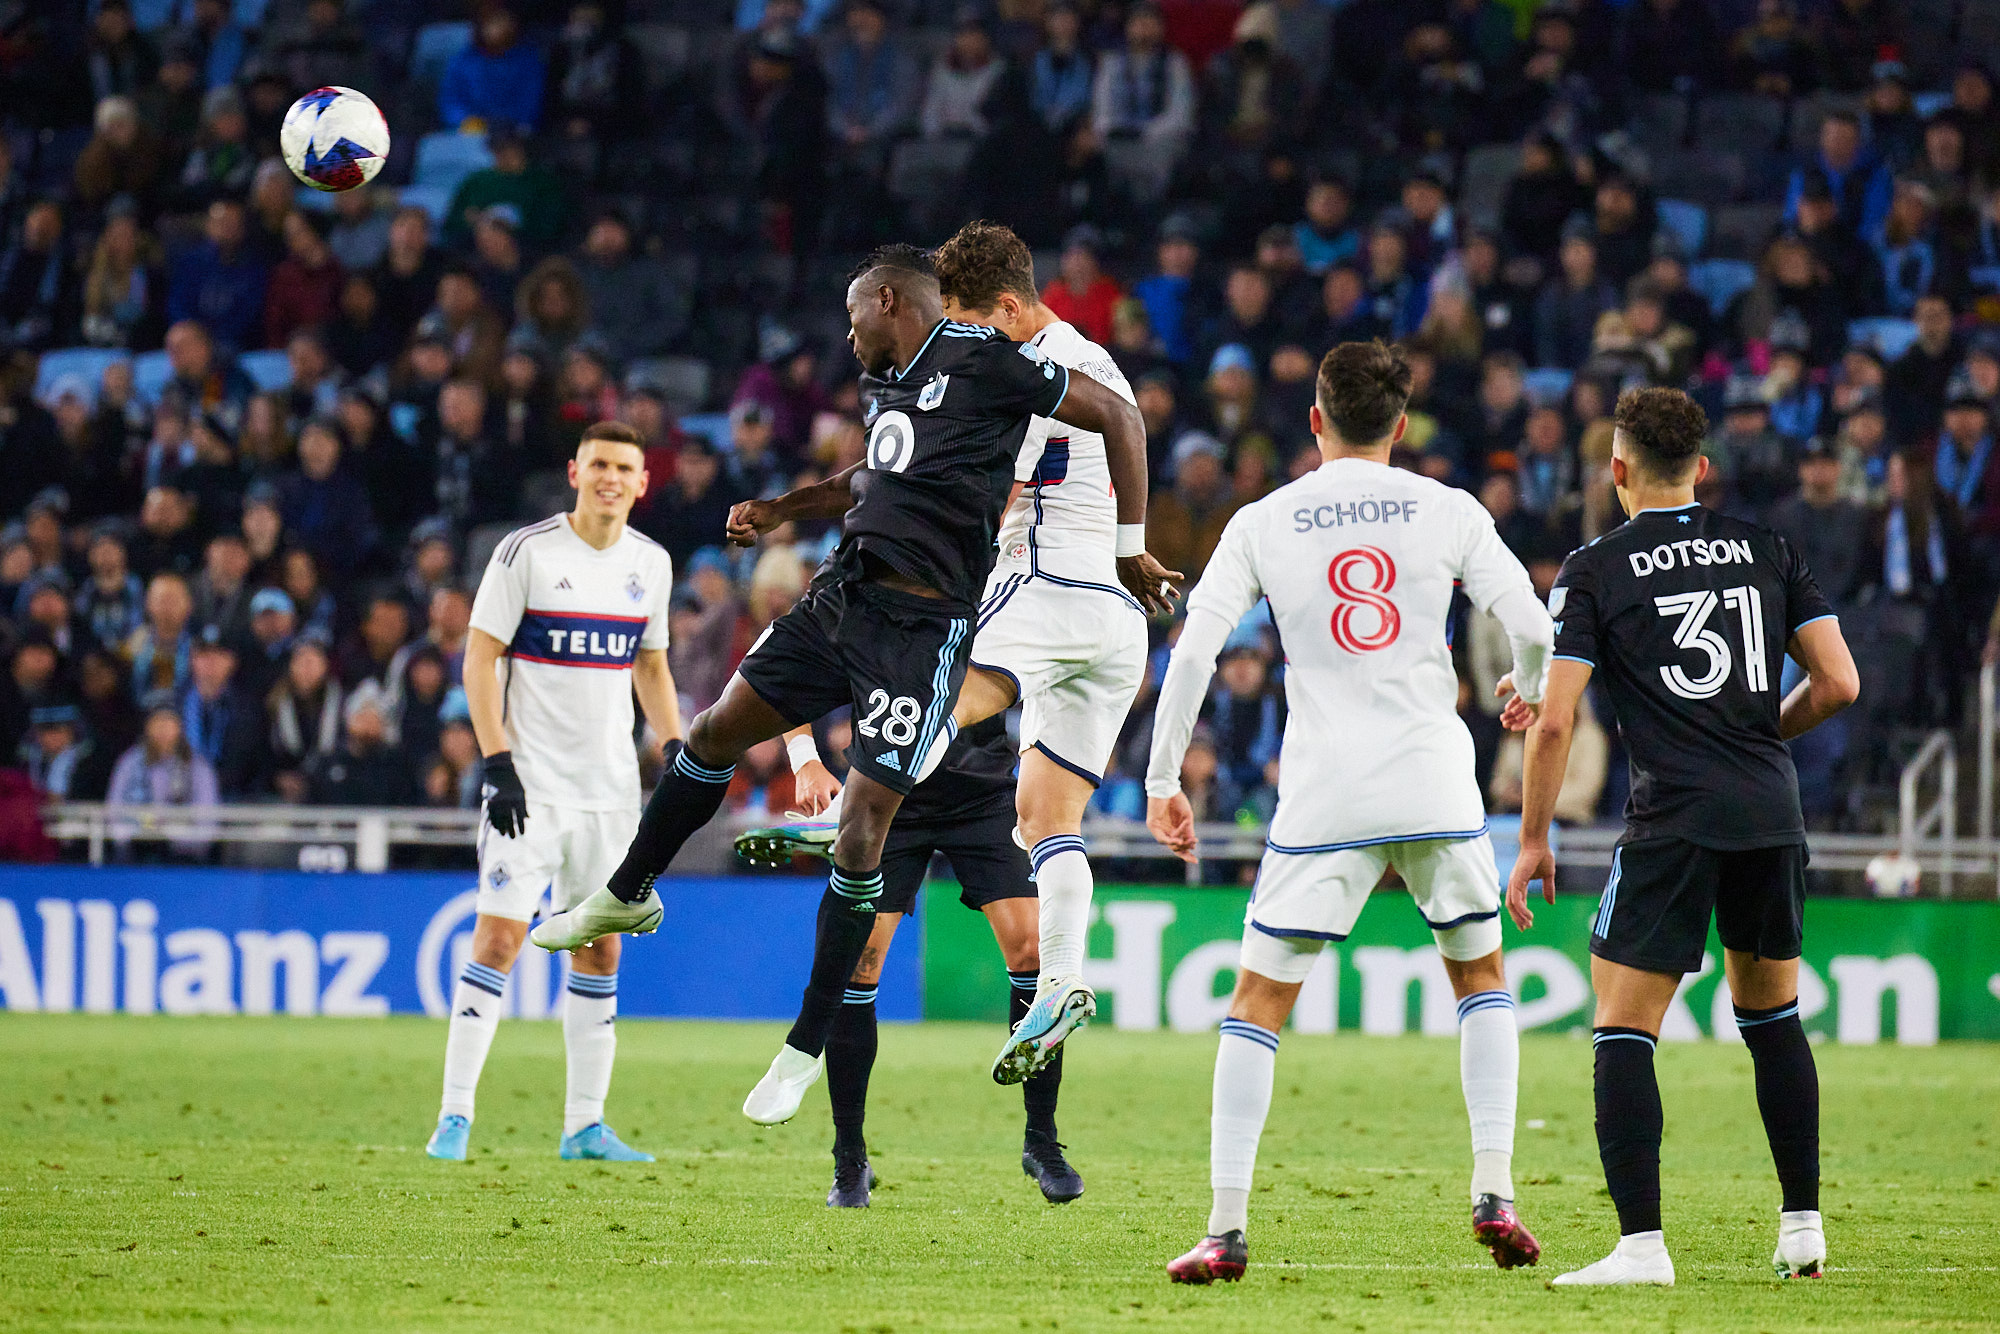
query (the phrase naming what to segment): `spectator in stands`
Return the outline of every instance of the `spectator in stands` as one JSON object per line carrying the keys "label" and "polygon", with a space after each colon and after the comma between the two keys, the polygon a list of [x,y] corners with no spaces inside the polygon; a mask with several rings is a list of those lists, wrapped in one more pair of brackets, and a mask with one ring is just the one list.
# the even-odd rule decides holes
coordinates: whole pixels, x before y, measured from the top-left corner
{"label": "spectator in stands", "polygon": [[1731,45],[1730,64],[1735,84],[1750,91],[1781,101],[1812,90],[1817,83],[1820,59],[1809,30],[1800,22],[1793,0],[1757,0],[1755,20],[1738,31]]}
{"label": "spectator in stands", "polygon": [[1094,227],[1084,225],[1073,229],[1064,239],[1058,276],[1045,285],[1042,295],[1044,303],[1062,319],[1074,325],[1095,343],[1108,344],[1112,337],[1111,319],[1113,307],[1123,294],[1117,282],[1101,268],[1100,257],[1104,240]]}
{"label": "spectator in stands", "polygon": [[260,45],[270,67],[294,89],[310,89],[328,86],[368,86],[373,82],[367,37],[358,23],[345,12],[343,0],[305,0],[301,17],[295,25],[268,25]]}
{"label": "spectator in stands", "polygon": [[435,588],[428,605],[424,643],[436,650],[446,664],[452,685],[462,685],[464,653],[470,626],[471,594],[464,588],[454,583]]}
{"label": "spectator in stands", "polygon": [[209,204],[204,227],[204,242],[185,251],[173,267],[167,298],[167,319],[174,324],[195,320],[229,349],[250,347],[261,331],[267,271],[246,245],[247,225],[243,203],[228,197]]}
{"label": "spectator in stands", "polygon": [[398,207],[391,219],[386,254],[373,275],[384,325],[399,338],[414,326],[435,300],[445,260],[431,242],[431,222],[427,211],[411,204]]}
{"label": "spectator in stands", "polygon": [[1598,317],[1617,306],[1617,292],[1598,274],[1596,249],[1588,221],[1582,219],[1565,227],[1559,253],[1559,273],[1544,284],[1536,305],[1536,361],[1541,366],[1573,369],[1582,365],[1589,355]]}
{"label": "spectator in stands", "polygon": [[372,680],[386,692],[392,702],[397,698],[401,683],[396,669],[398,653],[411,639],[409,607],[400,597],[390,593],[379,593],[368,600],[358,626],[341,647],[337,655],[337,671],[344,684],[351,688],[366,680]]}
{"label": "spectator in stands", "polygon": [[1799,491],[1774,505],[1770,518],[1771,528],[1792,543],[1802,556],[1818,587],[1839,612],[1852,608],[1864,582],[1864,561],[1871,519],[1866,508],[1840,495],[1841,463],[1828,441],[1814,438],[1801,452],[1798,465]]}
{"label": "spectator in stands", "polygon": [[[1956,376],[1949,384],[1934,464],[1936,485],[1950,498],[1972,540],[1978,547],[1991,547],[1993,556],[2000,556],[2000,465],[1993,460],[1994,439],[1989,405],[1977,393],[1967,376]],[[2000,573],[2000,562],[1991,567]]]}
{"label": "spectator in stands", "polygon": [[[1874,63],[1862,111],[1867,136],[1895,172],[1901,172],[1916,164],[1923,154],[1924,121],[1916,112],[1910,89],[1907,68],[1897,59],[1882,59]],[[1863,3],[1880,4],[1882,0],[1862,0]]]}
{"label": "spectator in stands", "polygon": [[1219,772],[1234,786],[1246,791],[1260,785],[1266,766],[1276,758],[1283,728],[1284,706],[1269,680],[1270,657],[1259,638],[1244,638],[1231,643],[1220,656],[1216,678],[1207,706],[1207,721],[1214,737]]}
{"label": "spectator in stands", "polygon": [[1882,51],[1899,49],[1903,43],[1903,30],[1888,0],[1832,0],[1816,11],[1813,27],[1815,43],[1819,49],[1826,85],[1840,92],[1857,92],[1869,86]]}
{"label": "spectator in stands", "polygon": [[56,801],[102,799],[109,772],[93,775],[101,767],[93,744],[82,728],[82,712],[75,704],[49,704],[29,711],[29,730],[21,743],[18,758],[35,790]]}
{"label": "spectator in stands", "polygon": [[80,332],[83,341],[94,346],[124,348],[149,347],[159,340],[163,332],[164,290],[160,272],[161,256],[156,242],[139,227],[136,206],[129,201],[114,201],[95,245],[83,289]]}
{"label": "spectator in stands", "polygon": [[288,213],[283,224],[287,255],[269,275],[263,318],[263,346],[281,349],[298,329],[325,324],[335,313],[346,274],[324,237],[323,222],[299,209]]}
{"label": "spectator in stands", "polygon": [[379,263],[386,253],[391,220],[387,211],[380,206],[385,198],[373,185],[366,185],[333,195],[333,218],[326,226],[325,237],[333,258],[349,273],[367,270]]}
{"label": "spectator in stands", "polygon": [[1196,355],[1196,342],[1206,318],[1195,280],[1200,258],[1196,229],[1184,214],[1172,214],[1162,222],[1156,252],[1157,272],[1137,282],[1132,292],[1145,306],[1149,324],[1166,358],[1176,365],[1184,365]]}
{"label": "spectator in stands", "polygon": [[91,210],[99,209],[117,195],[130,195],[148,209],[154,204],[166,167],[166,150],[157,131],[141,121],[137,106],[131,97],[119,95],[105,97],[96,105],[95,133],[75,162],[74,185],[79,202]]}
{"label": "spectator in stands", "polygon": [[493,6],[478,23],[476,40],[451,57],[439,86],[439,115],[444,125],[472,133],[507,127],[531,132],[538,128],[547,74],[542,57],[532,44],[522,40],[518,20],[506,6]]}
{"label": "spectator in stands", "polygon": [[199,638],[193,649],[190,689],[186,693],[181,710],[182,728],[190,749],[213,768],[221,797],[230,800],[252,796],[262,749],[262,715],[255,702],[239,690],[235,678],[238,656],[236,649],[218,634]]}
{"label": "spectator in stands", "polygon": [[258,162],[249,141],[249,123],[240,93],[234,86],[212,87],[203,100],[201,123],[192,149],[181,168],[176,198],[188,206],[203,209],[219,197],[240,197],[247,192]]}
{"label": "spectator in stands", "polygon": [[577,267],[562,255],[553,255],[541,261],[513,290],[514,337],[534,338],[551,361],[563,361],[571,345],[594,323],[588,297]]}
{"label": "spectator in stands", "polygon": [[1657,220],[1642,200],[1638,187],[1626,176],[1615,172],[1602,178],[1596,189],[1591,233],[1603,278],[1620,291],[1650,263]]}
{"label": "spectator in stands", "polygon": [[1073,3],[1058,3],[1050,8],[1044,20],[1043,41],[1031,59],[1028,70],[1029,104],[1045,130],[1055,139],[1070,140],[1090,116],[1095,69],[1093,53],[1083,44],[1082,17]]}
{"label": "spectator in stands", "polygon": [[477,380],[483,385],[492,383],[497,373],[505,338],[505,324],[486,301],[473,271],[461,264],[447,267],[438,281],[435,307],[418,323],[417,338],[434,337],[440,339],[451,353],[451,366],[459,375]]}
{"label": "spectator in stands", "polygon": [[1990,189],[2000,173],[2000,101],[1996,101],[1993,74],[1978,57],[1962,58],[1953,75],[1951,87],[1952,99],[1943,116],[1960,127],[1966,146],[1971,170],[1983,178]]}
{"label": "spectator in stands", "polygon": [[[213,808],[219,801],[218,777],[210,763],[191,749],[184,731],[177,699],[163,692],[148,698],[142,739],[119,758],[110,779],[107,800],[112,806],[145,805],[184,806],[196,811]],[[211,847],[211,837],[198,822],[191,831],[168,840],[165,856],[157,855],[152,845],[143,845],[135,857],[140,860],[204,861]],[[128,822],[114,820],[110,827],[114,849],[120,860],[134,858],[133,841],[138,828]]]}
{"label": "spectator in stands", "polygon": [[192,623],[207,637],[235,649],[247,644],[251,636],[251,588],[248,582],[251,565],[249,550],[240,533],[231,527],[211,536],[205,549],[203,569],[194,582]]}
{"label": "spectator in stands", "polygon": [[298,440],[298,467],[279,479],[279,510],[292,537],[322,565],[342,575],[352,575],[370,559],[379,536],[367,492],[351,469],[343,467],[344,431],[336,419],[318,416],[307,423]]}
{"label": "spectator in stands", "polygon": [[[1883,310],[1883,266],[1874,249],[1842,219],[1835,199],[1823,177],[1815,173],[1805,181],[1796,211],[1796,227],[1816,263],[1824,270],[1847,320],[1878,314]],[[1908,315],[1908,307],[1899,313]]]}
{"label": "spectator in stands", "polygon": [[1892,203],[1882,231],[1874,244],[1884,282],[1883,312],[1891,316],[1906,318],[1912,314],[1917,300],[1931,291],[1938,276],[1938,261],[1935,247],[1934,196],[1927,186],[1915,181],[1906,180],[1896,183]]}
{"label": "spectator in stands", "polygon": [[1366,249],[1366,306],[1369,320],[1390,340],[1400,340],[1413,334],[1422,322],[1428,303],[1428,286],[1409,266],[1407,237],[1392,219],[1379,218],[1369,233]]}
{"label": "spectator in stands", "polygon": [[416,648],[405,657],[401,676],[394,691],[384,686],[385,703],[393,706],[392,731],[412,761],[438,752],[443,724],[443,714],[453,687],[443,656],[432,646],[426,644]]}
{"label": "spectator in stands", "polygon": [[1821,122],[1816,155],[1793,171],[1787,189],[1784,217],[1787,223],[1796,223],[1798,206],[1808,175],[1818,173],[1837,202],[1840,217],[1856,234],[1865,238],[1878,234],[1888,214],[1892,198],[1892,181],[1889,164],[1864,141],[1859,117],[1850,111],[1835,111]]}
{"label": "spectator in stands", "polygon": [[1560,143],[1551,135],[1543,133],[1531,137],[1523,143],[1520,169],[1507,185],[1502,206],[1501,233],[1509,253],[1535,256],[1547,267],[1554,264],[1565,222],[1585,204],[1587,196],[1573,173]]}
{"label": "spectator in stands", "polygon": [[228,432],[215,413],[194,415],[190,423],[191,458],[173,474],[173,485],[193,501],[195,526],[199,535],[207,535],[222,530],[240,511],[245,474],[239,464]]}
{"label": "spectator in stands", "polygon": [[1246,7],[1237,18],[1230,46],[1209,58],[1204,71],[1200,106],[1206,165],[1212,173],[1221,167],[1225,173],[1212,179],[1235,181],[1261,194],[1267,158],[1287,158],[1296,151],[1304,127],[1308,93],[1304,74],[1278,46],[1279,22],[1276,4],[1268,0]]}
{"label": "spectator in stands", "polygon": [[645,89],[640,53],[623,32],[606,23],[606,7],[602,0],[580,0],[570,5],[567,21],[550,50],[547,103],[549,120],[569,141],[608,144],[643,135],[641,122],[632,109],[644,105]]}
{"label": "spectator in stands", "polygon": [[697,549],[715,544],[725,526],[730,507],[746,497],[735,489],[712,444],[703,437],[690,435],[680,448],[674,478],[663,487],[656,481],[659,491],[643,517],[643,529],[669,551],[678,566],[684,566]]}
{"label": "spectator in stands", "polygon": [[1294,239],[1306,272],[1321,277],[1335,265],[1354,261],[1360,254],[1361,236],[1353,221],[1352,195],[1345,182],[1331,175],[1313,180],[1307,190],[1304,205],[1304,216],[1293,228]]}
{"label": "spectator in stands", "polygon": [[1814,262],[1812,252],[1797,233],[1788,231],[1773,241],[1764,255],[1755,284],[1737,299],[1734,310],[1736,336],[1746,345],[1768,341],[1781,320],[1795,321],[1809,332],[1807,359],[1814,368],[1827,366],[1837,357],[1846,340],[1846,326],[1841,298]]}
{"label": "spectator in stands", "polygon": [[665,264],[655,257],[635,253],[632,228],[622,212],[606,208],[592,220],[576,257],[575,270],[581,282],[590,326],[605,338],[614,356],[623,361],[661,355],[679,343],[688,333],[692,294],[683,290]]}
{"label": "spectator in stands", "polygon": [[284,344],[291,385],[281,393],[289,423],[301,423],[314,415],[332,415],[337,411],[346,374],[330,355],[324,338],[316,324],[302,326],[291,333]]}
{"label": "spectator in stands", "polygon": [[193,47],[201,71],[203,87],[210,89],[222,88],[233,83],[246,56],[248,44],[244,30],[234,19],[229,0],[193,0],[188,20],[178,31],[178,36]]}
{"label": "spectator in stands", "polygon": [[411,756],[392,739],[389,725],[394,710],[379,687],[370,682],[362,684],[347,695],[342,708],[345,722],[341,746],[309,757],[306,766],[309,798],[313,804],[368,807],[422,805],[422,794]]}
{"label": "spectator in stands", "polygon": [[129,569],[125,542],[117,526],[104,523],[93,530],[86,552],[90,575],[75,596],[74,608],[89,633],[99,644],[122,645],[137,630],[143,618],[144,594],[140,581]]}
{"label": "spectator in stands", "polygon": [[160,573],[191,576],[199,560],[199,535],[194,526],[194,510],[192,498],[169,481],[147,488],[139,518],[139,535],[131,551],[134,569],[147,580]]}
{"label": "spectator in stands", "polygon": [[527,259],[519,237],[519,213],[513,205],[502,202],[471,214],[471,249],[470,268],[489,306],[496,311],[505,312],[514,308],[518,287],[526,273]]}
{"label": "spectator in stands", "polygon": [[339,746],[345,692],[332,673],[324,639],[316,635],[302,635],[292,643],[282,676],[272,688],[265,705],[267,723],[264,764],[271,786],[283,800],[296,803],[305,801],[309,788],[306,770],[313,758],[333,753]]}
{"label": "spectator in stands", "polygon": [[161,63],[154,82],[136,96],[136,108],[141,124],[153,132],[161,154],[159,185],[169,186],[173,168],[184,160],[193,144],[200,125],[205,88],[201,81],[199,53],[195,46],[177,35],[168,37],[163,47]]}
{"label": "spectator in stands", "polygon": [[1093,99],[1093,127],[1100,140],[1136,140],[1145,146],[1145,159],[1153,174],[1145,183],[1156,196],[1163,188],[1185,151],[1196,124],[1196,101],[1192,70],[1185,56],[1165,45],[1165,23],[1157,6],[1142,0],[1126,12],[1122,44],[1107,50],[1099,60]]}
{"label": "spectator in stands", "polygon": [[1721,67],[1722,36],[1706,0],[1642,0],[1624,8],[1621,39],[1618,45],[1618,64],[1635,88],[1654,94],[1682,93],[1690,88],[1713,84]]}
{"label": "spectator in stands", "polygon": [[136,29],[128,0],[101,0],[95,10],[88,39],[86,59],[91,101],[96,102],[115,95],[132,96],[151,83],[157,68],[157,54],[149,40]]}
{"label": "spectator in stands", "polygon": [[1705,449],[1713,467],[1712,476],[1724,499],[1718,507],[1759,521],[1796,478],[1790,445],[1772,427],[1770,409],[1759,383],[1749,376],[1732,376],[1724,389],[1722,422]]}
{"label": "spectator in stands", "polygon": [[187,580],[176,572],[164,572],[154,576],[147,587],[143,622],[124,643],[123,653],[131,665],[132,693],[141,698],[158,689],[178,693],[187,687],[191,668],[193,600]]}
{"label": "spectator in stands", "polygon": [[445,239],[452,245],[464,247],[471,239],[476,218],[497,205],[511,205],[517,214],[520,239],[532,247],[552,244],[559,238],[569,216],[564,184],[553,172],[532,162],[524,135],[510,124],[497,125],[487,135],[493,158],[493,166],[471,173],[457,186],[446,212]]}
{"label": "spectator in stands", "polygon": [[0,238],[0,344],[39,351],[60,346],[74,339],[78,316],[79,294],[61,205],[52,199],[41,199],[28,207],[18,236]]}
{"label": "spectator in stands", "polygon": [[900,35],[892,32],[881,0],[856,0],[845,7],[842,36],[826,52],[828,129],[841,156],[843,171],[857,178],[856,186],[879,189],[893,144],[915,126],[923,89],[923,73]]}
{"label": "spectator in stands", "polygon": [[382,310],[377,280],[371,273],[349,271],[343,283],[335,316],[324,330],[325,350],[347,376],[359,378],[387,368],[394,358],[400,341],[400,332],[391,328]]}
{"label": "spectator in stands", "polygon": [[1870,617],[1871,635],[1863,642],[1862,670],[1866,710],[1855,723],[1855,749],[1867,755],[1875,750],[1869,741],[1888,727],[1922,725],[1938,717],[1955,681],[1962,592],[1952,582],[1964,551],[1956,507],[1934,481],[1930,468],[1918,457],[1901,451],[1888,457],[1884,506],[1875,513],[1865,573],[1879,600]]}
{"label": "spectator in stands", "polygon": [[461,690],[449,697],[455,704],[455,713],[448,704],[448,717],[440,733],[437,754],[424,773],[425,797],[429,805],[450,808],[477,809],[481,801],[481,779],[480,756],[463,700]]}
{"label": "spectator in stands", "polygon": [[993,127],[990,102],[1007,72],[1006,63],[994,49],[991,35],[975,11],[962,11],[949,45],[931,69],[919,116],[919,127],[926,138],[959,138],[983,140]]}
{"label": "spectator in stands", "polygon": [[237,678],[244,691],[253,699],[261,701],[276,682],[288,660],[297,625],[295,609],[289,595],[279,588],[265,587],[253,594],[249,604],[251,635],[239,658]]}
{"label": "spectator in stands", "polygon": [[210,412],[218,415],[227,430],[235,429],[255,388],[248,378],[216,344],[203,324],[191,319],[178,322],[168,329],[164,344],[171,372],[160,397],[175,400],[188,412]]}
{"label": "spectator in stands", "polygon": [[1154,493],[1148,508],[1148,547],[1170,568],[1183,571],[1192,585],[1212,553],[1228,520],[1242,504],[1234,495],[1224,465],[1225,448],[1214,436],[1198,431],[1187,431],[1174,442],[1172,453],[1173,483],[1171,489]]}
{"label": "spectator in stands", "polygon": [[1901,445],[1910,445],[1936,431],[1940,420],[1943,394],[1961,357],[1960,346],[1954,332],[1954,313],[1948,300],[1935,293],[1917,299],[1912,315],[1918,333],[1915,342],[1890,366],[1885,379],[1886,405],[1893,439]]}

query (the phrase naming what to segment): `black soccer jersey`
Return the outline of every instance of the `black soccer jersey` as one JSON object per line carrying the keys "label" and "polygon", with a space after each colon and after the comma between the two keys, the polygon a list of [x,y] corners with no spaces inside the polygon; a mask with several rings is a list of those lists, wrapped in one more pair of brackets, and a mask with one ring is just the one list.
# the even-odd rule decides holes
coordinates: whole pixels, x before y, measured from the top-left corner
{"label": "black soccer jersey", "polygon": [[1794,547],[1769,530],[1693,504],[1677,510],[1647,510],[1568,557],[1550,594],[1556,657],[1589,663],[1604,680],[1630,757],[1631,792],[1626,811],[1629,839],[1671,836],[1714,849],[1772,846],[1803,840],[1796,772],[1779,732],[1780,680],[1786,646],[1798,627],[1833,614]]}
{"label": "black soccer jersey", "polygon": [[1014,810],[1017,756],[1003,713],[964,729],[949,748],[936,773],[914,789],[897,812],[897,823],[970,821],[991,814]]}
{"label": "black soccer jersey", "polygon": [[1052,415],[1068,392],[1069,372],[1029,344],[1016,344],[992,329],[943,320],[902,374],[864,382],[863,397],[869,434],[866,464],[851,481],[854,496],[834,565],[851,570],[850,556],[863,552],[969,610],[977,603],[993,564],[995,540],[1030,417]]}

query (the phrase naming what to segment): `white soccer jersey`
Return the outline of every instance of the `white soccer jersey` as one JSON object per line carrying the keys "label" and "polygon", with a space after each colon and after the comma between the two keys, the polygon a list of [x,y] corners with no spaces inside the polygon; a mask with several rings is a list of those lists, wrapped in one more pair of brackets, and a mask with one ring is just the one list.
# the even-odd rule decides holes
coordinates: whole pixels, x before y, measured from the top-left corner
{"label": "white soccer jersey", "polygon": [[1494,610],[1515,637],[1524,697],[1536,700],[1552,628],[1520,563],[1501,542],[1489,515],[1471,495],[1407,471],[1359,459],[1340,459],[1244,508],[1232,518],[1188,603],[1190,616],[1163,688],[1147,788],[1162,798],[1179,790],[1180,764],[1221,640],[1260,597],[1268,597],[1285,656],[1288,716],[1280,761],[1279,802],[1269,837],[1273,852],[1316,852],[1386,842],[1479,836],[1486,823],[1470,735],[1456,713],[1457,681],[1447,641],[1447,621],[1455,582],[1480,610]]}
{"label": "white soccer jersey", "polygon": [[[1003,518],[998,543],[1002,567],[1118,589],[1115,564],[1117,509],[1102,435],[1039,416],[1031,419],[1014,476],[1026,486]],[[1128,383],[1108,352],[1065,321],[1056,321],[1028,341],[1055,363],[1084,373],[1131,402],[1136,402]]]}
{"label": "white soccer jersey", "polygon": [[628,526],[619,540],[600,552],[577,535],[563,514],[512,532],[494,551],[474,602],[470,624],[509,646],[495,667],[503,690],[506,729],[520,778],[531,802],[588,811],[628,809],[639,803],[639,780],[633,734],[635,720],[630,671],[639,649],[666,649],[673,564],[665,549]]}

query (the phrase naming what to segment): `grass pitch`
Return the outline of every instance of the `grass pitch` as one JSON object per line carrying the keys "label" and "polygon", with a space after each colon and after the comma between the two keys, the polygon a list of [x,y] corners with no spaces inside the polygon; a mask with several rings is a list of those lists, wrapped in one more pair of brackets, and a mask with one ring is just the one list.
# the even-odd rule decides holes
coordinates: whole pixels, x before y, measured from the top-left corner
{"label": "grass pitch", "polygon": [[1018,1168],[1019,1096],[986,1080],[997,1031],[970,1025],[885,1027],[870,1126],[881,1184],[869,1212],[827,1211],[830,1130],[822,1092],[789,1127],[754,1128],[736,1110],[781,1037],[777,1026],[624,1022],[611,1122],[659,1163],[615,1166],[558,1161],[562,1036],[554,1023],[504,1024],[486,1073],[470,1163],[433,1163],[420,1150],[434,1120],[444,1024],[428,1020],[192,1019],[0,1015],[5,1091],[0,1127],[0,1328],[19,1329],[595,1330],[809,1332],[1430,1330],[1994,1329],[2000,1313],[2000,1054],[1992,1047],[1821,1049],[1831,1276],[1781,1284],[1769,1272],[1778,1200],[1739,1045],[1663,1046],[1667,1227],[1681,1282],[1675,1290],[1556,1292],[1545,1279],[1603,1254],[1616,1234],[1594,1153],[1587,1042],[1527,1039],[1516,1175],[1524,1215],[1546,1246],[1540,1269],[1500,1273],[1469,1239],[1466,1132],[1452,1040],[1286,1036],[1252,1215],[1253,1268],[1240,1286],[1173,1288],[1162,1266],[1199,1236],[1205,1217],[1210,1037],[1087,1031],[1074,1045],[1061,1122],[1089,1191],[1077,1204],[1047,1207]]}

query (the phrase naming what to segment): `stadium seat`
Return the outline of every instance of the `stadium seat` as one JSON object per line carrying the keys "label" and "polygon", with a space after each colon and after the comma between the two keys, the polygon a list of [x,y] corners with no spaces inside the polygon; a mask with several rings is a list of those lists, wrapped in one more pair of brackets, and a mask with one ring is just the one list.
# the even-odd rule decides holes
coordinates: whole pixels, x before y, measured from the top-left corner
{"label": "stadium seat", "polygon": [[707,362],[693,357],[667,356],[634,360],[626,371],[625,384],[628,391],[643,387],[658,391],[677,413],[698,412],[707,402],[712,373]]}
{"label": "stadium seat", "polygon": [[1651,153],[1656,154],[1677,150],[1685,144],[1688,127],[1688,98],[1681,94],[1640,94],[1632,100],[1630,126],[1635,139]]}
{"label": "stadium seat", "polygon": [[919,201],[937,198],[952,190],[969,162],[973,149],[971,141],[952,139],[919,139],[906,140],[894,149],[888,173],[888,187],[891,194],[906,201]]}
{"label": "stadium seat", "polygon": [[154,403],[172,376],[172,370],[166,351],[160,350],[141,354],[134,359],[134,393],[139,402],[149,405]]}
{"label": "stadium seat", "polygon": [[1914,112],[1920,119],[1928,120],[1951,104],[1953,95],[1948,91],[1927,91],[1912,93],[1912,104]]}
{"label": "stadium seat", "polygon": [[1759,203],[1727,204],[1716,210],[1712,220],[1711,248],[1717,257],[1756,261],[1784,220],[1782,205]]}
{"label": "stadium seat", "polygon": [[448,21],[428,24],[418,30],[412,50],[409,73],[413,80],[434,85],[440,82],[447,66],[458,52],[470,45],[473,39],[473,25],[467,21]]}
{"label": "stadium seat", "polygon": [[1756,279],[1756,267],[1747,261],[1735,259],[1708,259],[1689,266],[1688,279],[1690,287],[1707,300],[1714,315],[1719,319],[1737,295],[1752,286]]}
{"label": "stadium seat", "polygon": [[77,347],[49,351],[42,354],[38,362],[35,395],[44,405],[53,406],[53,396],[57,385],[66,378],[79,377],[87,388],[86,401],[95,406],[104,371],[114,363],[131,360],[131,354],[125,350],[87,347]]}
{"label": "stadium seat", "polygon": [[1793,102],[1789,136],[1791,150],[1803,154],[1816,151],[1820,125],[1828,115],[1838,111],[1860,114],[1864,108],[1861,95],[1822,91]]}
{"label": "stadium seat", "polygon": [[1709,148],[1755,155],[1783,147],[1783,134],[1786,118],[1786,104],[1774,98],[1752,93],[1716,93],[1702,97],[1696,108],[1696,141]]}
{"label": "stadium seat", "polygon": [[434,225],[441,226],[445,219],[453,191],[438,186],[413,184],[402,188],[398,196],[400,203],[423,208],[430,216]]}
{"label": "stadium seat", "polygon": [[262,350],[242,354],[238,359],[238,364],[260,392],[277,392],[289,389],[293,378],[289,358],[283,350]]}
{"label": "stadium seat", "polygon": [[1660,226],[1675,238],[1683,257],[1690,261],[1700,256],[1706,241],[1708,226],[1708,211],[1699,204],[1679,199],[1660,199],[1656,205]]}
{"label": "stadium seat", "polygon": [[1747,174],[1744,158],[1736,153],[1697,149],[1659,154],[1653,169],[1653,184],[1659,195],[1685,199],[1713,208],[1730,202],[1739,197]]}
{"label": "stadium seat", "polygon": [[679,418],[677,424],[683,432],[704,437],[718,450],[728,451],[732,443],[728,413],[687,414]]}
{"label": "stadium seat", "polygon": [[492,165],[493,159],[484,137],[451,131],[441,131],[424,135],[418,144],[412,180],[414,184],[441,188],[449,195],[467,177]]}
{"label": "stadium seat", "polygon": [[1572,371],[1558,367],[1538,367],[1525,372],[1523,382],[1526,395],[1529,401],[1539,406],[1560,404],[1567,394],[1574,379]]}
{"label": "stadium seat", "polygon": [[1895,361],[1917,340],[1917,326],[1913,320],[1890,317],[1872,317],[1850,321],[1847,334],[1851,343],[1871,346],[1887,361]]}

